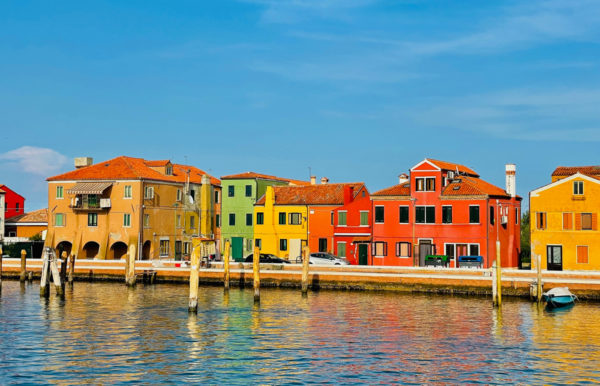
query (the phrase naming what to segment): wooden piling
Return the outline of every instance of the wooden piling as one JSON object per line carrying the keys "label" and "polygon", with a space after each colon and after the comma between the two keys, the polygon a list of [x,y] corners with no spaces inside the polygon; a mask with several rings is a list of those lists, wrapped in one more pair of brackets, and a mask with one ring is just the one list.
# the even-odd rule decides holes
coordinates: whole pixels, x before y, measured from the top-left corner
{"label": "wooden piling", "polygon": [[65,284],[66,282],[68,262],[68,256],[66,251],[63,251],[61,256],[60,277],[61,286],[64,293]]}
{"label": "wooden piling", "polygon": [[26,280],[26,252],[23,248],[21,251],[21,263],[20,280],[21,282],[25,282]]}
{"label": "wooden piling", "polygon": [[50,269],[52,274],[52,278],[54,283],[57,295],[62,296],[64,296],[64,293],[63,288],[61,282],[61,277],[58,266],[58,261],[59,261],[58,257],[54,254],[52,254],[50,260]]}
{"label": "wooden piling", "polygon": [[134,244],[129,245],[129,252],[126,258],[126,285],[131,287],[136,285],[136,281],[135,270],[135,266],[136,248]]}
{"label": "wooden piling", "polygon": [[494,260],[492,264],[491,270],[492,282],[492,291],[493,305],[496,306],[497,304],[497,285],[496,264],[496,260]]}
{"label": "wooden piling", "polygon": [[537,254],[536,257],[537,278],[537,291],[536,295],[538,303],[539,302],[541,302],[542,298],[543,285],[542,284],[542,274],[541,259],[541,255]]}
{"label": "wooden piling", "polygon": [[28,281],[31,282],[33,281],[33,273],[34,272],[30,271],[28,273]]}
{"label": "wooden piling", "polygon": [[254,294],[254,301],[256,302],[260,301],[260,251],[258,247],[255,247],[253,257],[253,272]]}
{"label": "wooden piling", "polygon": [[500,241],[496,241],[496,257],[497,255],[496,264],[496,276],[497,292],[496,290],[497,296],[497,300],[496,304],[499,308],[500,307],[502,302],[502,285],[501,262],[501,248]]}
{"label": "wooden piling", "polygon": [[224,276],[224,288],[225,290],[229,290],[230,284],[230,270],[229,266],[230,252],[230,245],[229,240],[225,242],[223,258]]}
{"label": "wooden piling", "polygon": [[1,294],[2,284],[2,280],[3,262],[3,251],[1,245],[0,247],[0,292]]}
{"label": "wooden piling", "polygon": [[302,264],[303,262],[302,271],[302,275],[301,290],[302,294],[307,294],[308,290],[309,269],[310,259],[310,250],[308,246],[305,246],[303,249],[302,254],[303,252],[303,257]]}
{"label": "wooden piling", "polygon": [[49,248],[45,248],[43,254],[42,259],[42,267],[40,283],[40,295],[45,297],[49,296],[48,285],[49,280],[48,279],[50,268],[50,263]]}
{"label": "wooden piling", "polygon": [[189,281],[190,288],[189,301],[188,312],[197,313],[198,309],[198,298],[199,276],[200,250],[200,246],[195,246],[192,251],[190,272]]}
{"label": "wooden piling", "polygon": [[68,282],[71,286],[73,284],[74,276],[75,261],[76,257],[74,253],[71,253],[69,261],[69,267]]}

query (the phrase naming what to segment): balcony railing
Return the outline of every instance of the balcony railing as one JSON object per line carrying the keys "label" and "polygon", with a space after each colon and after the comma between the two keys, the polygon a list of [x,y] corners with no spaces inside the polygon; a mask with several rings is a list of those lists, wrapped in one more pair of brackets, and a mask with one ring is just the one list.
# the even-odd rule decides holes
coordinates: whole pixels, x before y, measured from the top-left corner
{"label": "balcony railing", "polygon": [[111,208],[111,202],[110,198],[102,198],[97,195],[78,195],[72,199],[70,207],[75,210],[87,210],[98,211]]}

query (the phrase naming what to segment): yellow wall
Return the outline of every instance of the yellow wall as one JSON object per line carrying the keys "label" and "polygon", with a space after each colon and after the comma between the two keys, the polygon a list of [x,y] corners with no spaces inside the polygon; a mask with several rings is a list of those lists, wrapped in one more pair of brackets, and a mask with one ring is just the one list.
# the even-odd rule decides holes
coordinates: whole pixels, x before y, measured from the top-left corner
{"label": "yellow wall", "polygon": [[[254,207],[254,239],[261,239],[261,253],[270,253],[283,258],[295,260],[297,256],[290,256],[292,240],[302,240],[301,244],[305,246],[307,238],[307,207],[294,205],[275,205],[273,201],[273,191],[272,187],[267,187],[265,205],[257,206]],[[289,213],[300,213],[301,221],[301,225],[289,225]],[[259,212],[264,213],[264,225],[256,224],[256,214]],[[280,211],[286,213],[286,225],[279,225],[279,215]],[[288,239],[287,252],[280,249],[280,239]]]}
{"label": "yellow wall", "polygon": [[[575,213],[593,213],[596,221],[600,206],[600,181],[587,177],[577,175],[572,178],[567,178],[531,192],[530,197],[532,267],[536,267],[536,255],[541,255],[542,270],[547,268],[547,245],[562,245],[563,270],[600,270],[600,232],[596,230],[575,230]],[[577,246],[588,246],[588,264],[577,262]],[[573,230],[563,230],[563,216],[565,212],[573,213]],[[573,181],[583,181],[584,187],[584,196],[573,196]],[[547,220],[546,229],[537,229],[537,216],[538,212],[545,212]]]}
{"label": "yellow wall", "polygon": [[29,225],[25,226],[21,225],[19,225],[15,228],[17,228],[17,237],[28,238],[35,236],[35,235],[39,234],[45,230],[47,230],[47,226],[45,225]]}

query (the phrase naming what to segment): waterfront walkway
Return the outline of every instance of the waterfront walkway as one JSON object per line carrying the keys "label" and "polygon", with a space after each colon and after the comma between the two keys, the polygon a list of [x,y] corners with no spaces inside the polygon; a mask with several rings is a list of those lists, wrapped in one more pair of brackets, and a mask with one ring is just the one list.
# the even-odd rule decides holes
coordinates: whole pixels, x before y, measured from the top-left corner
{"label": "waterfront walkway", "polygon": [[[313,288],[426,292],[483,295],[491,294],[492,278],[490,269],[413,267],[343,266],[316,266],[310,265],[309,281]],[[544,291],[554,287],[567,286],[582,299],[591,299],[600,300],[600,272],[572,271],[568,272],[542,271]],[[125,260],[77,260],[75,268],[75,280],[109,280],[124,281],[125,271]],[[136,261],[136,273],[140,278],[145,274],[151,273],[156,275],[156,282],[188,282],[190,268],[183,263],[172,261]],[[261,264],[261,285],[265,287],[301,287],[301,264]],[[526,270],[502,269],[502,288],[504,296],[529,297],[531,285],[536,279],[536,272]],[[252,285],[253,275],[251,263],[237,263],[231,262],[230,267],[231,285],[236,286]],[[200,283],[219,285],[223,280],[223,263],[211,263],[209,268],[199,268]],[[18,277],[20,269],[20,259],[4,258],[3,278]],[[38,279],[42,261],[38,259],[27,259],[27,270]]]}

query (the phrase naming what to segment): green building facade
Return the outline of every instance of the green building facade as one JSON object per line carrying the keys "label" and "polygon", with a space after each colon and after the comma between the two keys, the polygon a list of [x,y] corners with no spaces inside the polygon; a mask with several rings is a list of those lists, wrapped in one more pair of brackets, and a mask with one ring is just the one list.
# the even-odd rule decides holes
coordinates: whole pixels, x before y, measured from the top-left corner
{"label": "green building facade", "polygon": [[254,206],[257,200],[265,194],[267,186],[292,185],[308,184],[305,182],[275,177],[251,172],[221,177],[222,189],[221,226],[221,237],[223,244],[227,241],[231,241],[231,256],[236,261],[241,261],[244,257],[253,252],[254,224],[256,220],[253,216]]}

